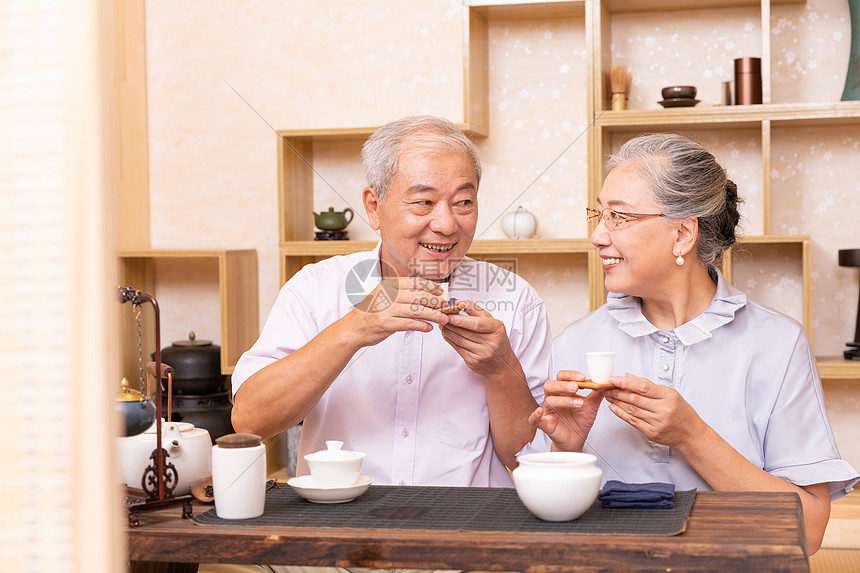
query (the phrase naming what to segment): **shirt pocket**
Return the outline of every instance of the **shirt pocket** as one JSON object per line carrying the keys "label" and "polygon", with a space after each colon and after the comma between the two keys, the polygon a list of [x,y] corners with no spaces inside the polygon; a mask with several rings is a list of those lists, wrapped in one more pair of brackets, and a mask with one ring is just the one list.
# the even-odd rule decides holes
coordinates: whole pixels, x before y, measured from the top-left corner
{"label": "shirt pocket", "polygon": [[482,451],[486,448],[489,438],[489,415],[483,378],[465,367],[458,369],[451,378],[458,384],[458,389],[442,407],[439,424],[439,440],[442,444],[466,451]]}

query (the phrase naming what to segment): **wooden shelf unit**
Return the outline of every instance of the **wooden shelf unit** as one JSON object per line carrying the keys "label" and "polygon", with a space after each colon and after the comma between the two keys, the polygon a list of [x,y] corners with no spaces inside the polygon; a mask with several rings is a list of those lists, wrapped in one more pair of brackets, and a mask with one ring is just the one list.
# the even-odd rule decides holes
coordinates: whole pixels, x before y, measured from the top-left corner
{"label": "wooden shelf unit", "polygon": [[[219,288],[221,349],[221,372],[226,375],[232,374],[235,365],[242,353],[253,345],[259,335],[258,270],[256,250],[136,250],[118,252],[118,284],[128,285],[157,297],[155,290],[156,275],[155,262],[159,259],[209,259],[217,262],[217,280]],[[121,313],[119,330],[124,340],[121,363],[125,372],[137,372],[136,339],[136,329],[128,313]],[[154,335],[152,324],[146,324],[145,340],[151,340]],[[168,346],[169,342],[162,341],[162,347]]]}
{"label": "wooden shelf unit", "polygon": [[[773,128],[860,124],[860,102],[804,103],[771,103],[770,23],[771,5],[803,4],[806,0],[580,0],[542,1],[466,0],[464,8],[464,65],[463,122],[460,127],[472,137],[492,137],[489,126],[489,61],[488,22],[533,18],[584,18],[589,89],[586,94],[587,123],[594,123],[588,134],[588,200],[594,203],[603,182],[603,162],[610,150],[612,137],[630,132],[652,131],[757,129],[761,132],[762,168],[763,235],[740,238],[737,248],[726,254],[722,267],[730,281],[738,249],[763,245],[796,246],[802,275],[803,322],[809,333],[811,324],[811,237],[772,235],[770,225],[770,199],[774,191],[770,177]],[[605,111],[609,100],[608,73],[611,68],[610,27],[613,15],[635,12],[696,10],[740,7],[761,9],[763,105],[644,110]],[[352,127],[278,131],[278,172],[279,180],[281,280],[286,281],[304,265],[329,256],[373,248],[374,241],[340,242],[312,242],[314,228],[311,214],[313,206],[313,142],[363,140],[376,128]],[[519,256],[586,253],[590,307],[597,308],[605,299],[602,264],[586,237],[565,239],[535,239],[524,241],[475,241],[469,253],[473,256],[493,254]],[[822,378],[860,378],[860,364],[823,357],[821,361]]]}

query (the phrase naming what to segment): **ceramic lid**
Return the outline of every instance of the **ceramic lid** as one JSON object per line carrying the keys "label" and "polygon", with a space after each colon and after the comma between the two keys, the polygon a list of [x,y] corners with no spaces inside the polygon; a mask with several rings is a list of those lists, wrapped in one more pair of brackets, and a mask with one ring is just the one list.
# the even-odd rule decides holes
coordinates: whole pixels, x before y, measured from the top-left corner
{"label": "ceramic lid", "polygon": [[188,336],[188,340],[180,340],[172,342],[173,346],[187,347],[188,346],[207,346],[212,345],[212,341],[203,339],[197,340],[195,331],[191,331]]}
{"label": "ceramic lid", "polygon": [[325,442],[328,449],[312,453],[304,457],[307,459],[311,459],[315,461],[340,461],[353,460],[360,456],[355,452],[342,450],[343,442],[341,441],[329,440]]}
{"label": "ceramic lid", "polygon": [[219,448],[226,449],[234,449],[255,447],[261,444],[262,440],[261,436],[249,433],[235,433],[222,436],[216,439],[216,443]]}

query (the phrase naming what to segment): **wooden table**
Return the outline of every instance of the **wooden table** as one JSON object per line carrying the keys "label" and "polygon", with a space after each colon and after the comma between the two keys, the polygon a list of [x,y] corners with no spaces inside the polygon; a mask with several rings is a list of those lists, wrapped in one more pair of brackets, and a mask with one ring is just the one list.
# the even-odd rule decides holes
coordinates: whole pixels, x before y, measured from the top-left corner
{"label": "wooden table", "polygon": [[[547,572],[564,570],[759,571],[809,572],[802,513],[798,496],[794,493],[698,492],[684,533],[670,537],[560,534],[556,533],[516,533],[410,530],[227,526],[202,526],[181,518],[178,508],[143,513],[140,528],[128,528],[128,549],[133,571],[196,572],[198,563],[251,563],[384,568],[448,569]],[[194,513],[206,511],[212,506],[195,505]]]}

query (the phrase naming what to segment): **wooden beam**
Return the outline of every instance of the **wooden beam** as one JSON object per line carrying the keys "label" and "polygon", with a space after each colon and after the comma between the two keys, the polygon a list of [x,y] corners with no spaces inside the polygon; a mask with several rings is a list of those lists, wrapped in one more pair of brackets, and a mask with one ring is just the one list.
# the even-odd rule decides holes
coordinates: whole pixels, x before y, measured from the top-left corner
{"label": "wooden beam", "polygon": [[149,248],[150,242],[150,226],[148,150],[145,8],[145,0],[114,0],[114,75],[112,84],[111,123],[111,173],[114,202],[115,246],[117,250]]}

